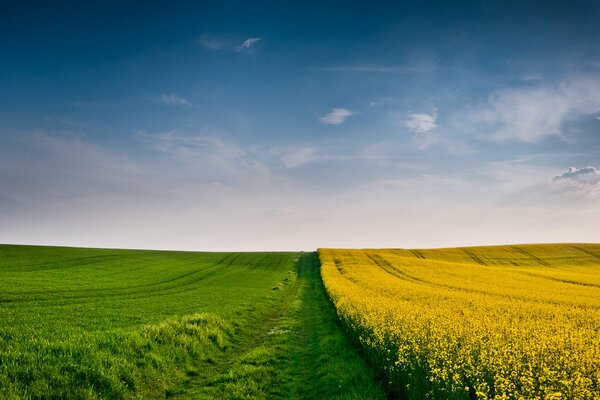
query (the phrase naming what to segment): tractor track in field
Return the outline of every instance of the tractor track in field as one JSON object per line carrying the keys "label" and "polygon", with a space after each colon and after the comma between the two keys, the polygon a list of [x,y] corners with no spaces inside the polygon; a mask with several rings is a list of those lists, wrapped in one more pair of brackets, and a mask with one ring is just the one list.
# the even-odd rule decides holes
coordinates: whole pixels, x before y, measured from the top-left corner
{"label": "tractor track in field", "polygon": [[576,245],[566,245],[569,247],[585,254],[594,258],[599,261],[600,261],[600,255],[580,246]]}
{"label": "tractor track in field", "polygon": [[[56,302],[57,298],[63,298],[71,302],[76,299],[80,302],[85,302],[105,298],[126,298],[128,299],[150,297],[158,297],[163,296],[167,291],[171,294],[179,293],[189,290],[194,290],[192,286],[214,275],[225,265],[231,265],[239,256],[239,254],[232,254],[226,256],[211,264],[192,271],[163,281],[147,284],[130,286],[124,289],[112,288],[84,289],[64,291],[65,290],[49,291],[37,291],[18,292],[14,293],[8,292],[3,293],[4,296],[16,296],[13,298],[8,298],[0,299],[0,302],[8,303],[19,302],[41,302],[45,301]],[[40,297],[30,297],[34,294],[44,295]],[[227,264],[223,264],[227,259],[233,257]]]}
{"label": "tractor track in field", "polygon": [[228,383],[228,379],[232,374],[246,355],[258,348],[265,342],[269,341],[270,337],[279,333],[278,326],[282,318],[288,313],[294,299],[298,294],[301,282],[298,276],[304,271],[305,263],[299,261],[297,275],[292,284],[284,288],[285,292],[276,301],[267,313],[260,313],[252,320],[251,325],[258,328],[244,330],[244,326],[239,329],[232,341],[232,345],[213,363],[213,370],[211,374],[194,374],[181,390],[168,397],[175,399],[187,399],[192,398],[207,399],[222,396],[223,386]]}
{"label": "tractor track in field", "polygon": [[267,312],[258,312],[248,325],[240,327],[232,340],[232,344],[210,365],[204,367],[201,373],[192,374],[184,385],[167,397],[174,399],[218,399],[238,398],[271,399],[353,398],[370,399],[385,399],[382,387],[342,331],[334,309],[325,291],[320,275],[319,264],[315,253],[303,253],[296,262],[295,279],[277,290],[281,291]]}
{"label": "tractor track in field", "polygon": [[[385,272],[401,280],[410,282],[414,284],[440,288],[450,290],[456,292],[461,292],[470,293],[505,299],[515,299],[513,295],[497,293],[488,291],[457,286],[429,281],[409,274],[395,266],[383,257],[379,255],[373,255],[366,252],[363,252],[375,265]],[[550,277],[529,272],[517,271],[519,273],[536,278],[545,279],[560,283],[577,285],[596,288],[600,286],[593,283],[587,283]],[[600,306],[588,305],[583,306],[577,303],[565,303],[559,303],[575,307],[582,307],[596,309],[600,309]],[[554,301],[544,300],[537,300],[536,303],[547,304],[560,304]],[[517,297],[524,302],[532,302],[532,300],[524,297]]]}

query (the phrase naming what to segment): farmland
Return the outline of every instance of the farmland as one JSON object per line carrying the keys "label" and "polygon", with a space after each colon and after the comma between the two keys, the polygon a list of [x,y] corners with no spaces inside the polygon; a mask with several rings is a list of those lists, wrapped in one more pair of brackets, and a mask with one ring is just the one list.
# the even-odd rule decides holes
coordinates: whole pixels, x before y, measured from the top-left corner
{"label": "farmland", "polygon": [[339,329],[335,312],[325,293],[319,274],[319,265],[315,253],[213,253],[90,249],[1,245],[0,253],[0,398],[15,399],[242,398],[383,398],[383,393],[373,374]]}
{"label": "farmland", "polygon": [[374,399],[395,398],[418,399],[596,399],[600,398],[600,256],[600,245],[562,244],[430,249],[345,250],[321,249],[317,253],[222,253],[122,250],[0,245],[0,398],[15,399],[215,399],[269,399],[273,398]]}
{"label": "farmland", "polygon": [[600,245],[563,244],[559,245],[528,245],[419,250],[319,250],[324,284],[343,322],[374,367],[385,372],[393,396],[411,399],[519,399],[600,399],[600,262]]}

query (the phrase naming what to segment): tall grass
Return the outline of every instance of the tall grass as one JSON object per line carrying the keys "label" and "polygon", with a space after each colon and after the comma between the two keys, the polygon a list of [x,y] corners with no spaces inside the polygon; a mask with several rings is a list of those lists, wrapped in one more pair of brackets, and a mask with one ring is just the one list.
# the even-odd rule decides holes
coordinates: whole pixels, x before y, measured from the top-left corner
{"label": "tall grass", "polygon": [[233,327],[222,319],[211,314],[196,314],[178,318],[170,318],[158,324],[147,325],[129,333],[96,335],[83,331],[72,331],[68,337],[57,337],[50,340],[43,337],[26,337],[3,335],[0,345],[0,398],[65,399],[119,399],[135,397],[153,397],[183,380],[187,371],[193,370],[193,365],[204,362],[210,362],[213,357],[229,345]]}
{"label": "tall grass", "polygon": [[253,323],[254,316],[270,309],[281,288],[289,286],[294,267],[295,253],[201,253],[84,249],[0,245],[0,399],[95,399],[162,398],[176,391],[184,381],[219,361],[239,333]]}

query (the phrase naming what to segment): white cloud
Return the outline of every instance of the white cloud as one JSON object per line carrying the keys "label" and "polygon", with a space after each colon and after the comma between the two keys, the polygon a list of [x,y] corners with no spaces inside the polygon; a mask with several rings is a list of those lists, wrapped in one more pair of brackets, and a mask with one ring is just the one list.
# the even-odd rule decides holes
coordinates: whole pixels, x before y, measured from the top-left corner
{"label": "white cloud", "polygon": [[286,168],[295,168],[300,166],[306,164],[313,162],[316,158],[316,149],[308,147],[304,147],[286,153],[281,157],[281,161]]}
{"label": "white cloud", "polygon": [[[541,193],[527,206],[489,204],[498,194],[496,181],[478,188],[479,182],[465,181],[449,172],[442,177],[415,168],[405,171],[404,179],[395,172],[379,181],[332,191],[296,185],[294,181],[260,180],[254,163],[267,153],[279,164],[287,151],[265,152],[237,143],[223,134],[192,134],[173,131],[164,133],[141,133],[136,138],[159,153],[142,154],[138,149],[124,155],[110,146],[91,143],[80,137],[36,135],[14,137],[19,144],[5,145],[6,137],[0,140],[0,242],[66,245],[203,250],[270,250],[313,249],[317,247],[422,247],[525,242],[600,241],[598,203],[586,201],[583,196],[567,195],[560,189],[565,182],[580,182],[580,177],[599,173],[589,168],[572,169],[558,182],[550,181],[555,172],[537,171],[532,175],[528,167],[520,163],[511,170],[522,182],[543,181],[556,190]],[[299,165],[307,160],[344,159],[337,153],[327,156],[327,148],[298,145],[296,154],[287,158],[288,166]],[[229,182],[225,168],[235,169],[237,178]],[[547,202],[545,193],[554,193],[559,202]],[[582,198],[582,202],[571,202],[571,198]],[[338,153],[339,146],[331,144]]]}
{"label": "white cloud", "polygon": [[188,100],[184,98],[171,93],[172,94],[167,94],[161,95],[160,99],[161,103],[168,105],[181,106],[189,106],[193,104]]}
{"label": "white cloud", "polygon": [[238,44],[234,41],[230,39],[213,36],[205,33],[200,36],[198,40],[198,44],[205,49],[215,51],[225,51],[246,52],[250,52],[258,42],[264,40],[264,38],[255,37],[251,37]]}
{"label": "white cloud", "polygon": [[531,88],[506,90],[492,94],[484,105],[471,111],[462,127],[467,130],[485,134],[487,138],[495,140],[514,140],[526,142],[536,142],[548,136],[560,136],[564,134],[563,129],[564,123],[571,118],[575,118],[594,113],[600,106],[600,80],[587,78],[576,78],[564,82],[558,85],[543,85]]}
{"label": "white cloud", "polygon": [[25,135],[17,141],[12,142],[9,148],[0,148],[0,175],[14,179],[17,178],[19,183],[8,186],[0,187],[0,197],[6,196],[21,204],[36,204],[42,208],[53,201],[60,202],[75,199],[101,197],[108,193],[126,196],[136,191],[144,192],[145,188],[144,176],[146,172],[127,156],[89,142],[78,136],[68,135],[50,135],[42,133]]}
{"label": "white cloud", "polygon": [[553,184],[562,186],[562,188],[572,192],[581,193],[593,197],[595,197],[600,194],[600,171],[593,167],[578,168],[574,167],[570,167],[567,171],[550,179]]}
{"label": "white cloud", "polygon": [[246,51],[250,49],[254,46],[260,41],[264,39],[262,38],[250,37],[240,44],[234,47],[234,51],[241,52]]}
{"label": "white cloud", "polygon": [[180,161],[185,162],[209,161],[211,160],[222,164],[225,160],[241,160],[245,159],[247,155],[245,150],[234,142],[228,141],[216,134],[186,134],[176,131],[167,131],[169,132],[153,133],[140,132],[136,135],[137,139],[147,144],[155,150],[170,156]]}
{"label": "white cloud", "polygon": [[542,74],[536,73],[530,73],[532,74],[527,74],[522,76],[519,78],[521,81],[528,82],[540,81],[544,79]]}
{"label": "white cloud", "polygon": [[593,167],[589,166],[579,169],[575,167],[571,167],[565,172],[552,178],[550,182],[553,189],[558,190],[564,193],[582,196],[585,198],[595,199],[600,198],[600,172]]}
{"label": "white cloud", "polygon": [[571,167],[565,172],[552,178],[552,181],[555,182],[568,180],[580,182],[584,182],[594,184],[600,182],[600,172],[593,167],[590,166],[579,169],[575,167]]}
{"label": "white cloud", "polygon": [[229,142],[217,135],[207,135],[203,134],[191,135],[181,133],[177,131],[169,131],[160,133],[150,133],[140,132],[136,135],[138,139],[149,144],[155,149],[162,152],[173,154],[180,157],[189,156],[193,157],[200,155],[215,155],[226,158],[237,158],[242,156],[246,153],[241,147],[231,142]]}
{"label": "white cloud", "polygon": [[419,72],[418,68],[409,66],[389,65],[358,64],[356,65],[346,65],[329,67],[321,68],[321,70],[329,71],[344,72],[372,73],[398,73],[402,74],[415,73]]}
{"label": "white cloud", "polygon": [[334,108],[331,112],[322,117],[319,118],[320,122],[324,124],[333,125],[337,125],[341,124],[345,122],[347,118],[354,114],[353,112],[347,109],[343,108]]}
{"label": "white cloud", "polygon": [[431,114],[423,113],[412,113],[407,115],[402,121],[403,125],[415,133],[426,133],[436,128],[437,127],[436,120],[437,116],[435,112]]}
{"label": "white cloud", "polygon": [[[543,178],[535,179],[524,171],[517,171],[511,176],[511,180],[515,180],[524,183],[529,182],[528,186],[524,184],[522,189],[515,191],[509,198],[509,202],[517,204],[527,204],[539,207],[555,206],[568,208],[597,206],[597,200],[600,199],[600,172],[593,167],[586,167],[582,168],[570,167],[568,170],[549,179],[545,177]],[[538,181],[533,185],[530,183]]]}
{"label": "white cloud", "polygon": [[198,40],[198,44],[204,48],[210,50],[221,50],[230,47],[230,43],[221,39],[211,36],[204,32]]}
{"label": "white cloud", "polygon": [[289,169],[293,169],[303,165],[314,163],[321,163],[329,165],[341,165],[347,162],[361,162],[376,163],[381,161],[384,157],[379,151],[369,146],[365,147],[356,148],[352,146],[346,146],[338,142],[328,143],[319,142],[308,145],[301,145],[282,147],[272,147],[267,153],[272,155],[285,167]]}
{"label": "white cloud", "polygon": [[167,131],[169,132],[152,133],[140,132],[136,135],[137,139],[146,144],[153,149],[161,153],[171,162],[178,164],[178,168],[183,168],[185,172],[198,177],[206,181],[225,181],[242,186],[247,185],[259,185],[269,181],[272,177],[271,171],[261,160],[260,155],[217,133],[208,133],[188,134],[177,131]]}

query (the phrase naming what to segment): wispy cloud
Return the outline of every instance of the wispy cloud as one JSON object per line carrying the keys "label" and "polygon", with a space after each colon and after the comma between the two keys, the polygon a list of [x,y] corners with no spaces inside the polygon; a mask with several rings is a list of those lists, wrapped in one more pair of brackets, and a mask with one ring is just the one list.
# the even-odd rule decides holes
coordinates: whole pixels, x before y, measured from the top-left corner
{"label": "wispy cloud", "polygon": [[422,113],[411,113],[405,116],[402,122],[404,126],[410,130],[415,133],[426,133],[436,128],[437,126],[436,121],[437,117],[437,113],[433,112],[432,114]]}
{"label": "wispy cloud", "polygon": [[150,145],[154,149],[161,152],[174,155],[182,159],[190,157],[193,158],[211,156],[209,157],[231,159],[240,158],[245,156],[245,150],[236,144],[225,139],[215,134],[186,134],[173,130],[173,131],[154,133],[138,132],[136,136],[139,140]]}
{"label": "wispy cloud", "polygon": [[304,147],[292,150],[285,153],[281,156],[281,161],[286,168],[295,168],[312,162],[317,159],[317,154],[316,149],[309,147]]}
{"label": "wispy cloud", "polygon": [[338,125],[344,123],[350,116],[354,114],[353,112],[347,109],[343,108],[334,108],[331,112],[322,117],[319,118],[319,121],[324,124],[333,125]]}
{"label": "wispy cloud", "polygon": [[[26,135],[10,139],[11,146],[4,145],[7,138],[0,139],[0,242],[140,248],[184,248],[219,249],[219,240],[227,239],[223,244],[231,242],[231,249],[242,247],[249,250],[257,245],[244,242],[238,228],[232,229],[240,220],[270,221],[269,226],[259,227],[252,222],[242,226],[253,226],[253,232],[274,232],[286,225],[287,217],[268,211],[290,207],[292,196],[281,198],[282,183],[263,176],[259,164],[240,146],[217,135],[197,135],[172,132],[163,134],[143,134],[137,138],[161,153],[140,157],[137,151],[127,154],[77,136],[40,134]],[[217,233],[214,229],[223,225],[224,220],[228,226]],[[213,227],[211,232],[199,227]]]}
{"label": "wispy cloud", "polygon": [[226,179],[242,186],[246,185],[259,184],[266,179],[270,179],[272,175],[270,170],[256,155],[234,141],[228,139],[223,135],[212,133],[205,133],[189,134],[173,130],[173,131],[154,133],[138,132],[136,138],[151,148],[161,153],[173,162],[177,163],[191,173],[195,175],[200,175],[209,180],[219,180]]}
{"label": "wispy cloud", "polygon": [[568,80],[557,85],[541,85],[531,88],[505,90],[492,94],[485,104],[468,112],[466,118],[458,117],[464,121],[463,129],[485,134],[487,138],[500,141],[513,140],[525,142],[536,142],[550,136],[564,136],[564,126],[567,121],[586,115],[595,113],[600,108],[600,80],[582,77]]}
{"label": "wispy cloud", "polygon": [[529,73],[531,74],[526,74],[519,77],[519,81],[520,80],[524,82],[530,82],[541,81],[544,79],[542,74],[538,73]]}
{"label": "wispy cloud", "polygon": [[232,39],[211,35],[207,33],[203,33],[197,41],[200,46],[206,50],[231,52],[232,51],[240,53],[251,53],[256,44],[265,39],[261,37],[249,37],[240,43]]}
{"label": "wispy cloud", "polygon": [[[144,156],[115,154],[114,150],[77,137],[33,136],[20,146],[0,146],[0,237],[0,241],[91,246],[228,250],[243,250],[330,247],[397,246],[398,235],[412,247],[460,245],[470,243],[521,241],[571,241],[598,240],[597,201],[575,192],[567,181],[599,173],[588,167],[568,169],[558,183],[550,181],[555,172],[545,170],[537,181],[546,181],[546,192],[538,191],[529,206],[498,207],[484,203],[473,189],[476,184],[446,170],[447,175],[437,175],[416,168],[383,176],[346,190],[333,193],[306,190],[298,197],[298,187],[288,181],[261,179],[254,164],[260,156],[271,155],[279,165],[285,160],[288,168],[314,162],[345,159],[353,154],[340,154],[338,144],[328,149],[309,144],[275,153],[248,147],[218,133],[189,133],[173,131],[160,133],[139,133],[136,138],[156,151]],[[514,170],[516,175],[532,180],[525,167],[519,163]],[[561,200],[548,204],[549,194]],[[365,239],[364,233],[367,228],[374,232]],[[452,230],[443,230],[440,226],[458,227]],[[495,181],[482,190],[497,186]],[[351,234],[340,236],[340,230]]]}
{"label": "wispy cloud", "polygon": [[160,96],[160,101],[161,103],[166,105],[181,106],[189,106],[193,104],[188,100],[184,98],[171,93],[172,94],[164,94]]}
{"label": "wispy cloud", "polygon": [[18,185],[0,187],[0,197],[9,197],[19,203],[46,206],[43,202],[58,202],[97,196],[103,196],[108,193],[126,196],[136,191],[144,191],[143,169],[139,167],[125,155],[116,153],[96,144],[91,143],[76,135],[50,135],[43,133],[25,135],[16,142],[12,143],[12,148],[0,148],[0,176],[9,177],[10,180],[18,179]]}
{"label": "wispy cloud", "polygon": [[259,41],[263,40],[263,38],[253,37],[251,37],[246,39],[246,40],[234,47],[235,52],[242,52],[247,51],[254,47]]}
{"label": "wispy cloud", "polygon": [[364,64],[358,64],[354,65],[344,65],[327,67],[319,68],[319,69],[324,71],[345,72],[368,73],[390,73],[407,74],[421,72],[418,68],[410,66],[396,65],[386,65]]}
{"label": "wispy cloud", "polygon": [[221,50],[229,48],[232,44],[230,42],[214,36],[210,35],[207,33],[203,33],[198,40],[198,44],[202,47],[209,50]]}

